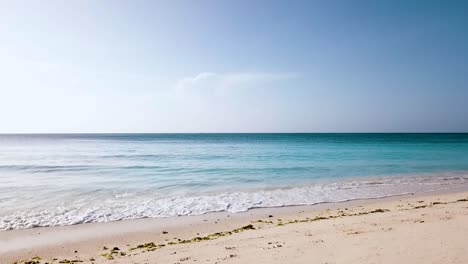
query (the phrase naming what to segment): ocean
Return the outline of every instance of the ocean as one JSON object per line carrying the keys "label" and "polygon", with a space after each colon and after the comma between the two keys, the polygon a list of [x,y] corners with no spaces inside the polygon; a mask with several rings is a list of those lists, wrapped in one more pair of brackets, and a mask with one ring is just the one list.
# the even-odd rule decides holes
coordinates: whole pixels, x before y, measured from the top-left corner
{"label": "ocean", "polygon": [[169,217],[224,211],[235,213],[255,208],[289,206],[374,198],[455,188],[468,186],[468,134],[360,134],[330,134],[326,133],[294,134],[62,134],[0,135],[0,230],[79,224],[83,223],[116,221],[125,219]]}

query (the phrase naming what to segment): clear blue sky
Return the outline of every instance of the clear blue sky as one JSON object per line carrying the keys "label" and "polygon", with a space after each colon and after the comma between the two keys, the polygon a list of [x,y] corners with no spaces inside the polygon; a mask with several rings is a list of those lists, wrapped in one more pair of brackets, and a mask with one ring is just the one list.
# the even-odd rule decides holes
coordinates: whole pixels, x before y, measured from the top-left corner
{"label": "clear blue sky", "polygon": [[254,1],[93,1],[31,1],[0,1],[0,133],[69,132],[367,132],[415,132],[468,131],[468,1]]}

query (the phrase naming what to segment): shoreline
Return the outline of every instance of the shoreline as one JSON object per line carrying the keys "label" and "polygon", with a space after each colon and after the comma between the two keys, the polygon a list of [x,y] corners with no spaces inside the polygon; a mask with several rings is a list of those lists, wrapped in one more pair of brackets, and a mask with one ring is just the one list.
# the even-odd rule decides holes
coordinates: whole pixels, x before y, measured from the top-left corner
{"label": "shoreline", "polygon": [[[133,255],[129,249],[136,246],[151,242],[157,245],[187,241],[191,239],[229,230],[235,230],[252,224],[254,228],[259,230],[268,229],[274,235],[278,231],[278,219],[303,219],[326,215],[335,215],[345,207],[347,212],[356,212],[364,210],[371,212],[376,209],[387,209],[392,212],[396,210],[396,205],[405,201],[409,204],[413,204],[419,199],[449,200],[458,197],[468,198],[468,190],[464,188],[455,188],[450,190],[412,194],[373,199],[355,200],[343,202],[325,203],[310,205],[291,206],[271,208],[257,208],[241,213],[220,212],[194,216],[187,216],[164,218],[150,218],[119,221],[115,222],[82,224],[71,226],[47,227],[4,231],[0,231],[0,262],[12,263],[16,261],[27,260],[37,256],[42,260],[37,263],[45,263],[54,259],[61,260],[80,260],[89,263],[123,263],[121,258],[110,260],[102,256],[104,248],[119,248],[119,252],[126,252],[123,258],[134,263],[145,263],[141,258],[149,257],[158,250]],[[216,240],[236,239],[238,233],[228,237],[217,237]],[[174,244],[170,247],[178,248],[185,245]],[[198,244],[211,242],[211,238],[208,242],[203,241]],[[276,224],[264,224],[271,221]],[[248,230],[244,233],[256,233]],[[152,260],[159,260],[160,256]]]}
{"label": "shoreline", "polygon": [[[139,198],[108,198],[105,193],[97,197],[89,196],[82,203],[86,206],[74,206],[70,197],[64,200],[68,203],[64,205],[47,201],[43,205],[38,197],[38,207],[25,207],[14,211],[16,204],[6,205],[7,211],[3,211],[0,217],[0,232],[4,231],[33,228],[50,227],[132,220],[143,218],[161,218],[200,215],[222,212],[241,213],[262,208],[277,208],[293,206],[306,206],[324,203],[339,203],[355,200],[378,199],[385,197],[399,196],[410,193],[419,193],[441,191],[457,188],[468,188],[468,178],[466,178],[467,170],[432,173],[408,174],[396,174],[392,176],[365,176],[340,179],[321,179],[308,184],[247,190],[206,193],[160,197],[133,196]],[[129,197],[134,195],[131,190]]]}

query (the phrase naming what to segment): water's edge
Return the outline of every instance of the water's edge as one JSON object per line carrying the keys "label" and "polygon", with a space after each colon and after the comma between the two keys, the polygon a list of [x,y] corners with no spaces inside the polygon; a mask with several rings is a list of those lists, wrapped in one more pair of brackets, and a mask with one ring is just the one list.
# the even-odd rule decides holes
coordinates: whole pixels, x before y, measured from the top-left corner
{"label": "water's edge", "polygon": [[409,175],[367,178],[359,178],[338,182],[333,182],[300,187],[293,187],[278,189],[261,190],[245,192],[222,193],[214,195],[188,196],[178,196],[161,199],[157,199],[145,197],[135,197],[130,199],[126,198],[122,200],[103,201],[101,205],[90,207],[85,204],[81,206],[33,210],[15,211],[7,215],[0,216],[0,230],[24,229],[38,227],[62,226],[96,222],[108,222],[144,218],[160,218],[181,216],[200,215],[217,212],[239,213],[258,208],[270,208],[321,204],[322,203],[336,203],[356,200],[375,199],[414,193],[423,193],[437,191],[445,191],[458,188],[468,187],[468,172],[461,171],[432,175]]}

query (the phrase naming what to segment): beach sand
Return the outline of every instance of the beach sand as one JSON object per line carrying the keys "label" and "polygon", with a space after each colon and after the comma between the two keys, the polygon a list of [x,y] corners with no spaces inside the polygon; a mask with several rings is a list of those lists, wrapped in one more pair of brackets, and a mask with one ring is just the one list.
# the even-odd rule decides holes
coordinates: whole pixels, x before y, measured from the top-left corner
{"label": "beach sand", "polygon": [[257,209],[237,214],[221,213],[160,219],[141,219],[107,223],[95,223],[72,226],[5,231],[0,232],[0,264],[27,261],[34,263],[116,263],[282,263],[468,263],[468,190],[446,193],[431,193],[384,198],[380,199],[308,206]]}

